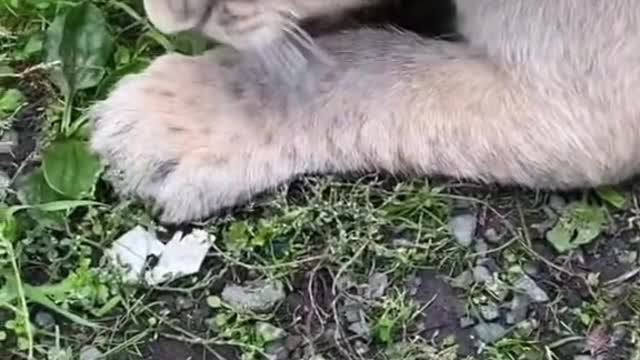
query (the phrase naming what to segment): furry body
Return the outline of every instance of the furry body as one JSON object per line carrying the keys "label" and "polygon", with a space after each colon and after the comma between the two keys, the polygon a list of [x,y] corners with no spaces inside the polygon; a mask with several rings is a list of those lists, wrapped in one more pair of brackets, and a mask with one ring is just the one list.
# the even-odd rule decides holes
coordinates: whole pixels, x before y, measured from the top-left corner
{"label": "furry body", "polygon": [[314,42],[334,60],[331,64],[311,59],[296,85],[273,80],[246,54],[225,47],[195,58],[170,53],[155,60],[146,71],[124,78],[107,99],[94,107],[92,146],[110,165],[123,171],[126,188],[158,205],[165,221],[178,222],[206,217],[222,207],[232,206],[258,193],[283,183],[300,174],[376,170],[457,177],[540,188],[565,189],[616,183],[640,171],[640,103],[636,98],[640,90],[640,2],[633,0],[456,0],[458,29],[466,40],[458,43],[420,38],[415,34],[392,30],[359,29],[319,36]]}

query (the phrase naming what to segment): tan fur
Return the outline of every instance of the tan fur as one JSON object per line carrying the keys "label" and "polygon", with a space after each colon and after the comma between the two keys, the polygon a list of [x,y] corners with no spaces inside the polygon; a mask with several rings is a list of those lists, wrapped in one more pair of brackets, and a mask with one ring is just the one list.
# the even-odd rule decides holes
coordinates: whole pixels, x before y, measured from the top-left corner
{"label": "tan fur", "polygon": [[225,43],[239,49],[260,47],[282,36],[285,25],[293,20],[298,20],[333,12],[341,12],[348,9],[375,3],[382,0],[144,0],[145,10],[151,22],[163,32],[172,33],[194,30],[214,39]]}
{"label": "tan fur", "polygon": [[173,54],[160,57],[144,72],[124,78],[111,95],[94,109],[93,148],[114,167],[123,170],[128,189],[157,203],[166,221],[177,222],[206,217],[222,207],[235,204],[301,174],[376,169],[432,175],[437,174],[532,187],[562,189],[616,183],[640,171],[640,103],[636,98],[640,90],[640,2],[633,0],[458,0],[459,26],[469,42],[457,43],[422,39],[410,33],[364,29],[319,37],[316,41],[335,61],[334,65],[313,61],[297,85],[273,82],[240,53],[225,48],[192,58]]}

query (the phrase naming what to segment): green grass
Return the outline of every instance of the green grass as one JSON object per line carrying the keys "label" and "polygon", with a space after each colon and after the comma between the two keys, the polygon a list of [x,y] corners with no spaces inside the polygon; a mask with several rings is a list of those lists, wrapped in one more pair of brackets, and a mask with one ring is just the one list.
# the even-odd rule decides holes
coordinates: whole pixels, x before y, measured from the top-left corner
{"label": "green grass", "polygon": [[[640,293],[638,285],[638,203],[635,189],[603,189],[582,194],[565,194],[571,204],[557,207],[557,196],[441,180],[403,180],[374,175],[363,178],[312,177],[301,179],[234,212],[196,225],[218,238],[200,273],[153,288],[123,284],[104,257],[113,240],[137,225],[172,234],[157,223],[148,208],[135,200],[118,198],[106,180],[100,160],[87,150],[87,109],[127,73],[141,71],[154,57],[171,50],[195,54],[212,45],[192,36],[163,36],[147,23],[138,1],[93,1],[5,0],[0,4],[0,132],[7,133],[13,128],[37,143],[11,167],[9,162],[0,163],[12,185],[0,192],[0,359],[78,359],[89,351],[99,351],[105,359],[141,359],[160,343],[191,350],[196,358],[263,359],[279,341],[273,334],[285,333],[285,340],[298,344],[290,350],[290,358],[321,359],[465,359],[455,353],[465,344],[451,334],[442,334],[430,326],[444,321],[461,336],[474,335],[473,329],[458,327],[460,318],[469,317],[480,323],[479,309],[497,308],[505,333],[492,343],[476,342],[476,356],[491,360],[568,359],[579,353],[592,352],[595,359],[640,359]],[[225,284],[257,279],[281,282],[289,296],[275,311],[264,314],[238,312],[219,298]],[[548,302],[528,305],[528,316],[514,324],[504,323],[519,279],[533,268],[535,282],[550,297]],[[449,231],[449,221],[461,209],[474,212],[479,222],[473,246],[460,246]],[[487,282],[469,280],[454,289],[450,287],[479,267],[493,271]],[[357,337],[346,309],[355,305],[368,331]],[[378,296],[371,296],[367,284],[376,277],[389,280]],[[90,30],[96,36],[89,49],[76,39]],[[595,354],[608,347],[624,352],[621,356]],[[489,228],[501,238],[482,240]],[[24,129],[35,122],[40,130],[30,135]],[[435,290],[446,285],[450,298]],[[77,54],[79,61],[69,61],[69,54]],[[447,320],[446,312],[461,308]],[[440,274],[441,283],[429,274]]]}

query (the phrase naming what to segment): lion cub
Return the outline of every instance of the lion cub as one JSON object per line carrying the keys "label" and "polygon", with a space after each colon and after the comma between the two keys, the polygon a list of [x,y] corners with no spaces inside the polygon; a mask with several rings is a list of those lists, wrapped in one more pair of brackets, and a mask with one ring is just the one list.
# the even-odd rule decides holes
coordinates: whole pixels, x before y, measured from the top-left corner
{"label": "lion cub", "polygon": [[[599,0],[456,0],[458,28],[466,40],[461,42],[425,39],[409,32],[363,28],[313,38],[314,45],[331,56],[331,63],[311,59],[299,75],[310,80],[292,85],[270,80],[245,53],[225,46],[201,56],[164,55],[140,74],[127,76],[93,112],[92,146],[113,168],[122,170],[127,190],[154,202],[167,222],[180,222],[206,217],[223,207],[236,204],[301,174],[377,170],[448,176],[542,188],[564,189],[616,183],[640,171],[640,103],[637,99],[640,87],[640,3],[635,0],[603,1]],[[286,13],[299,18],[327,10],[323,4],[358,4],[361,0],[185,1],[153,1],[187,20],[180,25],[146,3],[151,17],[166,30],[209,26],[215,28],[211,7],[234,3],[245,13],[260,19],[274,19]],[[235,38],[225,29],[230,44],[237,49],[278,38],[272,31],[285,31],[278,19],[273,26],[252,28]]]}

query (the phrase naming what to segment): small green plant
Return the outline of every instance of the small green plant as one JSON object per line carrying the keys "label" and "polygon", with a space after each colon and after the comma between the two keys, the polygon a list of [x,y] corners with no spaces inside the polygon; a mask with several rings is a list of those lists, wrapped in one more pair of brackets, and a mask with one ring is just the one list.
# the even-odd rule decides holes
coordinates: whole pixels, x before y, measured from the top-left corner
{"label": "small green plant", "polygon": [[24,96],[20,90],[13,88],[4,88],[0,87],[0,131],[4,131],[9,129],[11,127],[14,116],[19,110],[23,105],[25,100]]}
{"label": "small green plant", "polygon": [[562,213],[555,226],[547,233],[546,238],[555,248],[559,252],[563,253],[577,248],[582,245],[588,244],[597,238],[605,229],[607,222],[607,213],[605,208],[588,204],[582,201],[573,203],[564,208]]}
{"label": "small green plant", "polygon": [[376,339],[387,347],[391,347],[393,343],[407,331],[407,328],[418,312],[418,308],[416,304],[412,302],[405,292],[395,289],[392,294],[383,298],[381,302],[374,307],[374,315],[372,319],[373,327],[373,332]]}
{"label": "small green plant", "polygon": [[270,323],[272,315],[260,315],[246,312],[240,313],[224,303],[221,299],[216,296],[210,296],[207,300],[208,305],[217,311],[217,313],[210,323],[213,330],[222,343],[238,346],[242,352],[242,360],[256,360],[265,356],[265,350],[268,345],[284,336],[284,331]]}
{"label": "small green plant", "polygon": [[[36,303],[56,312],[81,325],[95,327],[96,325],[66,310],[58,304],[73,299],[85,298],[89,288],[97,292],[104,291],[92,280],[93,276],[89,275],[86,265],[77,272],[72,274],[63,283],[52,285],[32,286],[23,282],[21,274],[20,259],[16,246],[19,239],[19,231],[15,216],[16,212],[30,208],[30,206],[3,206],[0,216],[0,306],[14,312],[15,318],[7,323],[6,327],[14,332],[18,336],[20,350],[28,350],[29,358],[33,358],[34,346],[34,329],[29,319],[29,303]],[[80,206],[97,205],[93,202],[81,201],[61,201],[37,206],[40,211],[51,212],[69,210]]]}

